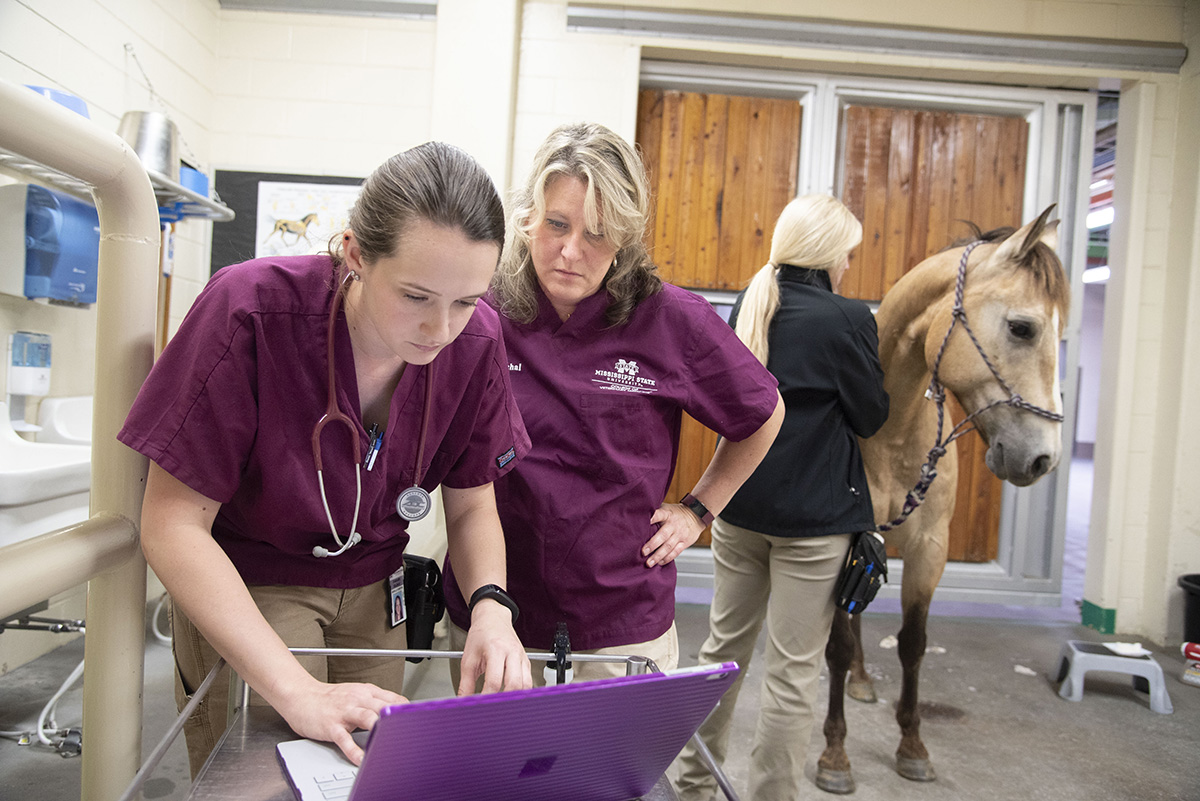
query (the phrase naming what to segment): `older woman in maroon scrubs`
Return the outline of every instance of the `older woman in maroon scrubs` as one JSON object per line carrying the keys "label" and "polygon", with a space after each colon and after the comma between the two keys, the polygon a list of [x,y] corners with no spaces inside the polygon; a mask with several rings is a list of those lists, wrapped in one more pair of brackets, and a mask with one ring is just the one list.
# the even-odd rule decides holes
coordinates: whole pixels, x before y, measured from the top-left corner
{"label": "older woman in maroon scrubs", "polygon": [[[662,282],[643,245],[650,191],[639,157],[627,142],[602,125],[579,124],[555,129],[538,151],[529,181],[510,214],[510,243],[488,301],[500,310],[513,388],[533,446],[528,456],[495,486],[507,547],[509,590],[522,609],[515,627],[527,649],[550,650],[558,622],[566,622],[573,651],[642,654],[666,668],[677,665],[678,649],[674,625],[675,558],[694,541],[767,452],[783,417],[775,380],[703,298]],[[681,416],[685,411],[723,436],[711,464],[685,498],[665,498],[678,449]],[[459,639],[472,622],[453,585],[464,580],[456,559],[447,571],[447,605]],[[576,679],[624,673],[622,665],[576,662]]]}
{"label": "older woman in maroon scrubs", "polygon": [[[432,142],[394,156],[367,179],[335,254],[255,260],[223,269],[208,283],[147,380],[118,438],[151,459],[142,519],[142,544],[148,561],[171,593],[178,703],[184,703],[220,655],[302,736],[335,742],[356,764],[362,755],[349,732],[372,726],[383,706],[402,701],[403,659],[292,657],[286,646],[405,647],[405,629],[394,617],[389,580],[401,566],[408,522],[419,513],[421,494],[442,485],[449,542],[465,590],[484,589],[470,620],[472,633],[463,662],[467,690],[481,674],[487,690],[530,686],[530,668],[504,603],[505,556],[491,485],[523,457],[529,444],[509,388],[507,364],[496,314],[478,301],[489,286],[504,239],[503,209],[488,174],[463,151]],[[220,681],[185,729],[194,774],[224,729],[224,683]]]}

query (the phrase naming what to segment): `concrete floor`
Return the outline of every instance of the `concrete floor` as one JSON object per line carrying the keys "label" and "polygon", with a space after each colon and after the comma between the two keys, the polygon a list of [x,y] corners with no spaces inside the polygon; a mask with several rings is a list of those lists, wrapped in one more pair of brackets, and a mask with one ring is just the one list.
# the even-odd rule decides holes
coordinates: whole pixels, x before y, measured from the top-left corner
{"label": "concrete floor", "polygon": [[[1103,640],[1094,632],[1072,623],[944,616],[932,619],[923,674],[923,735],[938,774],[938,781],[924,785],[902,779],[891,767],[898,737],[893,704],[899,693],[899,669],[895,651],[877,645],[899,627],[898,614],[868,612],[863,621],[869,670],[876,679],[880,702],[872,706],[848,701],[849,751],[858,785],[857,801],[947,801],[965,799],[996,801],[1200,801],[1200,688],[1179,681],[1185,663],[1177,652],[1156,652],[1175,711],[1170,716],[1151,712],[1146,694],[1135,691],[1128,680],[1114,674],[1090,673],[1082,702],[1071,704],[1056,695],[1057,658],[1063,643],[1070,639]],[[53,752],[0,740],[0,799],[66,801],[79,798],[79,759],[63,759]],[[0,730],[28,726],[82,656],[82,643],[77,641],[0,678]],[[169,647],[151,640],[146,651],[145,750],[149,753],[173,718]],[[737,711],[727,772],[738,791],[745,792],[747,761],[757,708],[755,688],[761,679],[761,664],[755,658]],[[145,788],[145,799],[183,799],[189,783],[183,746],[176,744]],[[683,663],[692,665],[707,629],[707,607],[681,603],[677,610]],[[437,697],[451,692],[445,669],[428,662],[409,670],[408,689],[413,698]],[[78,725],[81,693],[78,686],[63,698],[59,719],[61,725]],[[823,744],[818,721],[809,750],[809,777]],[[809,783],[800,796],[806,799],[831,798]],[[822,709],[827,684],[822,680]]]}
{"label": "concrete floor", "polygon": [[[1179,681],[1185,663],[1177,652],[1153,654],[1163,670],[1175,713],[1166,716],[1150,711],[1146,694],[1135,691],[1126,676],[1090,672],[1082,702],[1073,703],[1057,697],[1058,656],[1063,643],[1070,639],[1111,640],[1073,623],[1017,622],[994,618],[937,617],[931,620],[921,688],[922,734],[939,778],[934,783],[920,784],[902,778],[892,769],[899,735],[893,708],[900,691],[900,669],[895,649],[883,649],[878,643],[899,629],[900,615],[866,613],[862,620],[868,667],[880,699],[876,705],[847,701],[848,750],[857,784],[857,801],[956,801],[981,798],[990,801],[1200,801],[1200,688]],[[744,792],[758,700],[750,689],[761,683],[761,640],[737,709],[727,772],[738,792]],[[820,730],[829,687],[823,675],[818,718],[808,752],[807,776],[811,783],[816,760],[825,744]],[[691,605],[679,609],[681,633],[704,629],[705,608]],[[700,642],[689,633],[680,649],[684,659],[694,661]],[[834,799],[809,783],[800,794],[803,799]]]}

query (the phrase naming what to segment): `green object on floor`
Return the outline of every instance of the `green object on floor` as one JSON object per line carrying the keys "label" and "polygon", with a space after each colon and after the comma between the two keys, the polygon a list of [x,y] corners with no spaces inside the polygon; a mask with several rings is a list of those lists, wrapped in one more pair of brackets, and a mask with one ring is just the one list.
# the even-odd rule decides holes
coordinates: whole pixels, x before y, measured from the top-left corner
{"label": "green object on floor", "polygon": [[1115,634],[1115,622],[1116,610],[1102,608],[1084,599],[1082,606],[1081,623],[1085,626],[1106,634]]}

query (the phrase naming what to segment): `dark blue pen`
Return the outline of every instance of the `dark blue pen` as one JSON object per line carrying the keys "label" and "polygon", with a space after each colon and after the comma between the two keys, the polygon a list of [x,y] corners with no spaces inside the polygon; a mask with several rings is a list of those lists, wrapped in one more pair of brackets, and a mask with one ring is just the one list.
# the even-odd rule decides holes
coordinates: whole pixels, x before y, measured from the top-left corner
{"label": "dark blue pen", "polygon": [[366,458],[366,469],[371,472],[382,443],[383,432],[374,423],[369,431],[370,441]]}

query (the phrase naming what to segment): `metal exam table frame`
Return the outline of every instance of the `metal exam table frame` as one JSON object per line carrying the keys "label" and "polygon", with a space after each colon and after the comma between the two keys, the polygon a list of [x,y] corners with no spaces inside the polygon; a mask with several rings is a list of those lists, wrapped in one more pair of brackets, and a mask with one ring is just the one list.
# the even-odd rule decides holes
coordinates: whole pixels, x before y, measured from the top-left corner
{"label": "metal exam table frame", "polygon": [[[190,788],[185,801],[236,801],[249,797],[262,801],[294,801],[294,795],[275,756],[275,744],[298,737],[270,706],[249,706],[249,688],[236,673],[230,672],[229,726]],[[157,745],[118,801],[136,801],[142,788],[182,730],[185,722],[211,688],[226,661],[219,659],[162,739]],[[367,655],[402,658],[462,658],[463,651],[320,648],[289,648],[293,654],[334,656]],[[661,671],[651,659],[634,655],[598,655],[570,653],[570,662],[593,662],[626,663],[626,676]],[[728,779],[699,736],[695,733],[691,742],[729,801],[740,801]],[[677,801],[677,797],[665,774],[640,801]],[[530,652],[528,656],[532,663],[554,665],[559,657],[552,653]]]}

